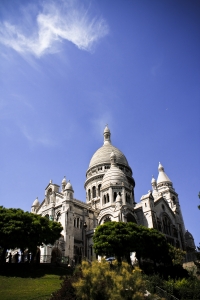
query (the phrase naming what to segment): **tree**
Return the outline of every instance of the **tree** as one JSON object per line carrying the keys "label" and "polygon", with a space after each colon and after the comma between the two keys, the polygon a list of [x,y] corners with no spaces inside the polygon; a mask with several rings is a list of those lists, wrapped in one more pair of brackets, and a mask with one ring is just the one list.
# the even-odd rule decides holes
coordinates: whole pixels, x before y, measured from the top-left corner
{"label": "tree", "polygon": [[101,225],[96,228],[95,233],[93,237],[94,245],[94,249],[96,253],[96,254],[110,256],[115,255],[119,263],[120,261],[121,263],[121,257],[126,256],[130,256],[131,248],[131,237],[133,238],[135,237],[133,231],[131,233],[127,229],[127,225],[125,225],[129,223],[119,222],[106,222],[105,224]]}
{"label": "tree", "polygon": [[94,249],[97,255],[104,255],[108,256],[115,255],[118,261],[121,262],[121,257],[126,257],[127,261],[130,262],[130,252],[136,252],[136,256],[141,266],[141,258],[145,258],[153,260],[155,267],[157,262],[170,262],[169,247],[164,235],[154,229],[150,229],[140,225],[131,222],[127,223],[121,222],[108,222],[104,224],[97,227],[93,238],[94,244]]}
{"label": "tree", "polygon": [[182,265],[186,254],[186,252],[178,248],[176,248],[171,245],[169,245],[169,254],[172,260],[172,262],[174,266],[177,265]]}
{"label": "tree", "polygon": [[42,245],[43,243],[47,244],[49,243],[54,244],[55,240],[59,238],[62,230],[62,227],[60,223],[51,221],[44,217],[24,211],[20,209],[16,209],[12,208],[8,209],[0,206],[0,245],[3,249],[2,256],[2,260],[4,260],[7,249],[19,248],[23,251],[27,248],[33,253],[32,257],[36,253],[37,247]]}

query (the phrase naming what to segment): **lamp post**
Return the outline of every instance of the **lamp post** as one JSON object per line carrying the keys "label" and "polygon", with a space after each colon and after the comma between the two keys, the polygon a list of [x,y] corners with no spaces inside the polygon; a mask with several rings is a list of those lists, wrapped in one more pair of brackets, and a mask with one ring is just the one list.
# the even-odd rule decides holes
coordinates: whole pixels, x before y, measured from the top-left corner
{"label": "lamp post", "polygon": [[84,256],[86,259],[86,233],[87,225],[85,221],[83,225],[84,231]]}

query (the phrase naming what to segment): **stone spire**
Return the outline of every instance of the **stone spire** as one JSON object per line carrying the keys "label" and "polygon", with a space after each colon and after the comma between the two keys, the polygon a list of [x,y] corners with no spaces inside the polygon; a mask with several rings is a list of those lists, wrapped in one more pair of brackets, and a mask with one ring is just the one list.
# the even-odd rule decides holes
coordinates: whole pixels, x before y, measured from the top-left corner
{"label": "stone spire", "polygon": [[159,163],[158,170],[159,172],[157,181],[157,185],[161,183],[167,182],[171,184],[173,183],[171,181],[164,171],[164,167],[162,166],[160,162]]}
{"label": "stone spire", "polygon": [[110,156],[111,166],[114,165],[116,165],[116,156],[114,152],[113,150]]}
{"label": "stone spire", "polygon": [[107,124],[106,127],[105,127],[103,135],[104,135],[104,145],[111,144],[111,139],[110,138],[111,134],[109,129]]}
{"label": "stone spire", "polygon": [[157,183],[156,180],[152,174],[151,186],[152,185],[153,190],[156,190]]}

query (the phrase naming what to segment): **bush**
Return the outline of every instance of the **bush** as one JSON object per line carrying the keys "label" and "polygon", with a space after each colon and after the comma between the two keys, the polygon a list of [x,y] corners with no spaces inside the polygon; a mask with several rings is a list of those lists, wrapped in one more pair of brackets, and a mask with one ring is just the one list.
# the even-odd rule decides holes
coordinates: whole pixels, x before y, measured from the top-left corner
{"label": "bush", "polygon": [[[141,271],[138,267],[134,269],[128,264],[123,262],[120,266],[116,263],[110,264],[104,260],[100,261],[102,262],[95,261],[90,264],[85,261],[82,262],[81,269],[80,268],[75,271],[74,275],[70,277],[66,277],[64,281],[60,290],[55,292],[51,300],[58,300],[67,299],[74,300],[76,299],[89,300],[142,300],[146,299],[144,295],[146,288],[146,283],[142,276]],[[147,298],[150,299],[150,296]]]}
{"label": "bush", "polygon": [[141,271],[139,268],[132,269],[132,267],[126,263],[122,262],[122,266],[118,266],[116,262],[112,265],[111,265],[103,259],[100,264],[97,260],[91,264],[84,262],[82,264],[82,278],[79,279],[78,282],[73,283],[76,293],[78,299],[91,300],[104,300],[139,299],[137,300],[144,299],[145,286],[145,282],[142,278]]}

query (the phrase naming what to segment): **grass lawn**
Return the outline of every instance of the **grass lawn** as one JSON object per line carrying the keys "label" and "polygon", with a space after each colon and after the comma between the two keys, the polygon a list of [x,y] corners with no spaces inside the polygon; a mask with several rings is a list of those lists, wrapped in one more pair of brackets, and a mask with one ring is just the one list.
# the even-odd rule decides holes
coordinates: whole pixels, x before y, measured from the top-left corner
{"label": "grass lawn", "polygon": [[28,300],[35,299],[49,299],[52,292],[60,288],[60,283],[62,282],[59,278],[61,277],[57,275],[46,275],[40,278],[26,278],[12,277],[0,276],[0,299],[3,300],[21,300],[30,299]]}
{"label": "grass lawn", "polygon": [[51,295],[51,293],[59,289],[62,281],[61,276],[65,275],[70,272],[65,269],[57,267],[48,266],[25,266],[17,264],[11,264],[11,266],[5,265],[0,271],[0,300],[36,300],[36,299],[40,300],[49,299]]}

